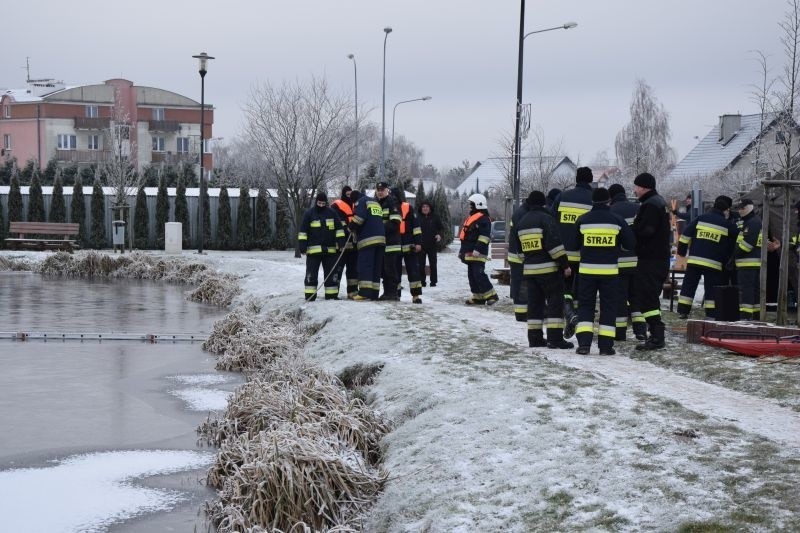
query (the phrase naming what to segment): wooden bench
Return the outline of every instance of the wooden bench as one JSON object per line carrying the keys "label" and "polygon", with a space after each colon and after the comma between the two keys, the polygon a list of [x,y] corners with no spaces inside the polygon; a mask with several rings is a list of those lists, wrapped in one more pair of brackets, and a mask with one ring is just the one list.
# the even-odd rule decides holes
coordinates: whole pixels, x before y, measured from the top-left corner
{"label": "wooden bench", "polygon": [[[14,248],[32,248],[40,250],[51,249],[58,249],[67,251],[71,253],[78,245],[75,239],[70,237],[77,237],[80,227],[78,223],[18,222],[12,220],[9,227],[9,237],[4,240],[8,246]],[[53,237],[58,235],[63,236],[60,238]]]}
{"label": "wooden bench", "polygon": [[497,280],[500,285],[510,285],[510,270],[507,262],[508,248],[508,244],[504,242],[490,242],[490,248],[489,255],[492,261],[501,261],[497,267],[493,267],[490,277]]}

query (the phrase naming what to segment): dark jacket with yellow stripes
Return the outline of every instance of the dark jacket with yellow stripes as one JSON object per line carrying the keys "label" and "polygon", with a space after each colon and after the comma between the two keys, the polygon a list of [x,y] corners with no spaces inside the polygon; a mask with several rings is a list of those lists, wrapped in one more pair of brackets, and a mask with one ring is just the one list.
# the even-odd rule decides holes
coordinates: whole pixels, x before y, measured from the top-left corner
{"label": "dark jacket with yellow stripes", "polygon": [[336,212],[329,207],[319,208],[315,206],[306,211],[302,220],[298,237],[300,252],[310,255],[321,254],[335,254],[345,244],[345,234],[342,220]]}
{"label": "dark jacket with yellow stripes", "polygon": [[611,212],[608,204],[595,204],[591,211],[578,218],[576,225],[579,236],[580,256],[579,275],[619,275],[619,259],[622,249],[629,250],[635,249],[636,241],[634,234],[626,221],[620,216]]}
{"label": "dark jacket with yellow stripes", "polygon": [[737,239],[737,247],[735,253],[735,264],[737,269],[746,268],[761,268],[762,226],[761,219],[752,212],[741,219],[741,230]]}
{"label": "dark jacket with yellow stripes", "polygon": [[551,273],[566,268],[568,264],[565,250],[561,241],[558,225],[550,212],[542,206],[532,206],[527,209],[511,228],[509,236],[509,248],[514,244],[524,258],[523,271],[523,276],[531,276]]}
{"label": "dark jacket with yellow stripes", "polygon": [[[401,244],[403,253],[407,253],[416,252],[415,246],[422,244],[422,231],[416,215],[413,208],[407,201],[400,204],[401,222]],[[403,210],[406,205],[407,212],[405,217],[402,216]]]}
{"label": "dark jacket with yellow stripes", "polygon": [[737,242],[738,230],[735,224],[726,218],[723,212],[717,209],[712,210],[696,218],[689,224],[680,238],[677,251],[679,256],[686,256],[688,251],[687,265],[695,265],[721,271],[732,256]]}
{"label": "dark jacket with yellow stripes", "polygon": [[357,234],[357,249],[360,250],[372,246],[385,246],[386,242],[383,219],[383,208],[374,198],[364,195],[359,198],[354,207],[354,215],[352,221],[349,228]]}
{"label": "dark jacket with yellow stripes", "polygon": [[592,187],[586,183],[576,183],[574,188],[563,191],[554,202],[552,210],[559,225],[560,235],[570,261],[576,262],[580,260],[579,248],[580,242],[579,235],[576,224],[578,218],[592,209]]}
{"label": "dark jacket with yellow stripes", "polygon": [[399,253],[401,249],[400,227],[401,217],[399,209],[399,205],[396,199],[393,195],[389,194],[387,197],[377,200],[382,209],[382,213],[386,246],[385,253]]}
{"label": "dark jacket with yellow stripes", "polygon": [[[477,211],[469,216],[463,225],[460,233],[461,241],[459,256],[463,262],[486,262],[488,257],[491,228],[491,221],[488,215],[485,211]],[[477,257],[472,255],[473,251],[480,253]],[[472,215],[481,214],[473,220]]]}
{"label": "dark jacket with yellow stripes", "polygon": [[[627,222],[628,226],[632,226],[639,209],[638,203],[630,202],[627,198],[624,193],[619,193],[612,198],[612,202],[610,208],[611,212],[620,216]],[[632,274],[637,264],[637,257],[635,249],[622,249],[618,263],[621,274]]]}
{"label": "dark jacket with yellow stripes", "polygon": [[509,263],[523,264],[525,257],[522,251],[519,247],[519,241],[515,241],[510,238],[511,233],[518,224],[521,219],[529,212],[531,208],[527,202],[528,201],[523,201],[521,205],[516,209],[512,215],[510,223],[507,257]]}

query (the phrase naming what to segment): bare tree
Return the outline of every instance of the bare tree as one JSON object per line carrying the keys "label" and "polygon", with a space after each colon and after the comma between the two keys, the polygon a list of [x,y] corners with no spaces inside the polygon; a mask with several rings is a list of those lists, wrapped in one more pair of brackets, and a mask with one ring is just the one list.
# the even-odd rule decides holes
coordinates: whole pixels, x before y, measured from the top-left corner
{"label": "bare tree", "polygon": [[267,82],[253,88],[244,109],[246,119],[245,136],[261,153],[267,168],[274,178],[280,196],[287,198],[290,206],[289,217],[294,227],[298,227],[303,213],[318,190],[326,190],[331,179],[341,174],[352,149],[354,130],[350,122],[351,106],[349,97],[333,94],[324,78],[312,78],[308,83],[284,83],[280,86],[274,86]]}
{"label": "bare tree", "polygon": [[800,0],[787,0],[788,9],[779,25],[782,33],[780,38],[785,56],[785,63],[781,74],[776,81],[779,89],[773,92],[773,100],[770,104],[778,118],[777,123],[777,130],[782,137],[780,152],[774,155],[774,166],[778,168],[781,173],[789,179],[794,179],[798,166],[798,152],[796,112],[800,84],[798,78],[800,74]]}
{"label": "bare tree", "polygon": [[669,144],[671,133],[669,125],[669,115],[664,108],[655,98],[650,87],[641,79],[637,79],[630,107],[630,121],[617,135],[615,143],[616,157],[624,175],[636,175],[643,172],[647,172],[662,177],[675,162],[675,153]]}
{"label": "bare tree", "polygon": [[105,158],[98,170],[105,175],[108,185],[114,189],[114,206],[124,206],[129,196],[134,194],[138,184],[138,174],[132,160],[131,155],[137,152],[137,144],[131,133],[130,115],[118,99],[111,109],[110,126],[103,131]]}
{"label": "bare tree", "polygon": [[[532,129],[532,134],[522,140],[521,149],[522,154],[520,168],[520,186],[521,196],[524,191],[539,190],[546,191],[553,187],[563,188],[574,182],[574,176],[566,178],[553,175],[553,172],[564,157],[565,150],[562,138],[548,145],[544,131],[539,125]],[[503,186],[499,191],[506,195],[510,195],[513,188],[512,159],[513,153],[513,132],[503,133],[497,144],[499,150],[493,154],[505,178]]]}

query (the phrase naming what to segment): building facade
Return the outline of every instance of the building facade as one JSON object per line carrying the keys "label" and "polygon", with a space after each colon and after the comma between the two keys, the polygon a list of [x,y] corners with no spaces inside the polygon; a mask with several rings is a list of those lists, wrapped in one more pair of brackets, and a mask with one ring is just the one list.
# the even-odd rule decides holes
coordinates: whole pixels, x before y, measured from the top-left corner
{"label": "building facade", "polygon": [[[30,80],[26,89],[3,91],[0,95],[0,158],[16,158],[20,165],[31,159],[43,167],[52,159],[63,165],[101,165],[116,154],[128,157],[140,173],[145,166],[160,164],[174,165],[182,163],[199,164],[201,114],[200,103],[187,97],[162,89],[135,85],[130,80],[110,79],[101,84],[68,87],[54,80]],[[212,139],[213,107],[206,104],[204,120],[204,140]],[[211,169],[214,164],[207,141],[203,156],[204,169]]]}

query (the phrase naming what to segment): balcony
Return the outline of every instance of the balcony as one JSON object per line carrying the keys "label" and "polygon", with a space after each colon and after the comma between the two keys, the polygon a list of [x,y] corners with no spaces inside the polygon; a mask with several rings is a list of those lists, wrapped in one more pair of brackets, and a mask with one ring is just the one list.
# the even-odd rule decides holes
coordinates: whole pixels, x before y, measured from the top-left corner
{"label": "balcony", "polygon": [[162,120],[151,120],[148,127],[149,131],[154,132],[164,132],[171,133],[176,132],[180,130],[180,124],[178,121]]}
{"label": "balcony", "polygon": [[106,162],[110,152],[102,150],[58,150],[57,148],[55,159],[60,162],[73,163],[99,163]]}
{"label": "balcony", "polygon": [[168,165],[174,165],[183,163],[198,164],[198,154],[185,152],[180,153],[162,152],[151,152],[151,163],[164,163]]}
{"label": "balcony", "polygon": [[90,117],[74,117],[74,128],[77,130],[101,130],[108,129],[110,124],[110,118]]}

